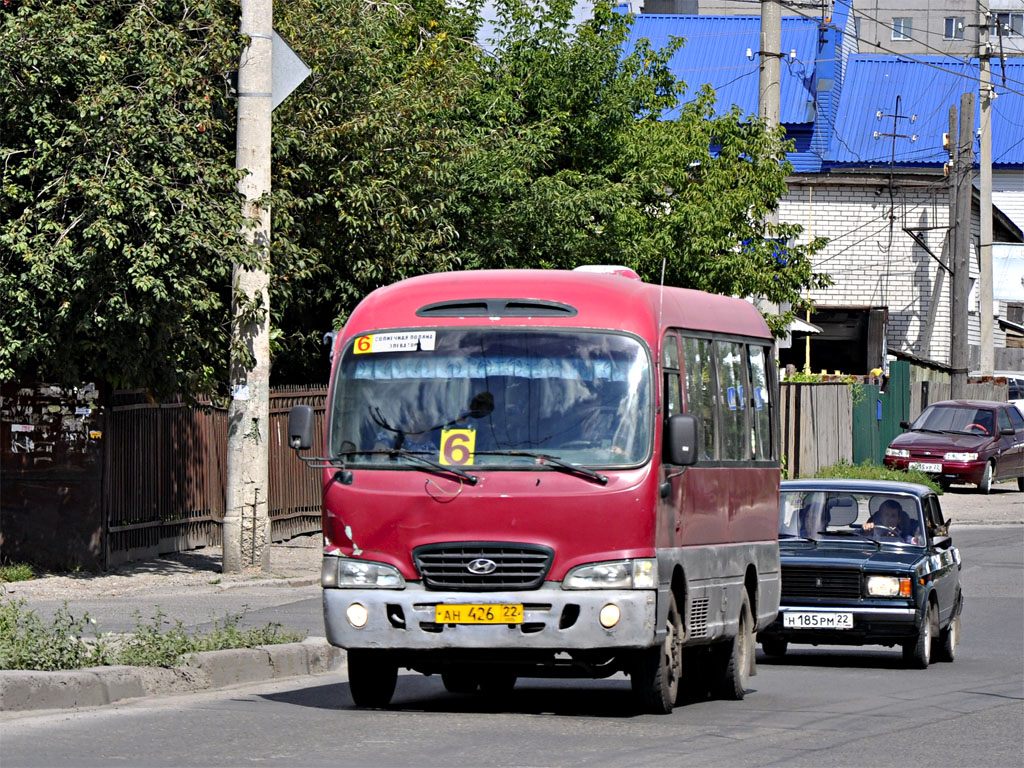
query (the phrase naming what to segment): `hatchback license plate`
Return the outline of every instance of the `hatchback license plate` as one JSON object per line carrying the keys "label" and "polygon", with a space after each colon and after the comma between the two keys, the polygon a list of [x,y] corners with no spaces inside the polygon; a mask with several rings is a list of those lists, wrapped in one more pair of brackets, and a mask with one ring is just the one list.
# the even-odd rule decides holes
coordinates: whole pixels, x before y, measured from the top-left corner
{"label": "hatchback license plate", "polygon": [[934,473],[942,472],[942,463],[920,462],[909,462],[909,469],[922,471],[925,472],[936,472]]}
{"label": "hatchback license plate", "polygon": [[435,622],[441,624],[523,624],[523,605],[519,604],[437,604],[435,608]]}
{"label": "hatchback license plate", "polygon": [[783,624],[784,628],[803,629],[853,629],[853,613],[788,612],[783,614]]}

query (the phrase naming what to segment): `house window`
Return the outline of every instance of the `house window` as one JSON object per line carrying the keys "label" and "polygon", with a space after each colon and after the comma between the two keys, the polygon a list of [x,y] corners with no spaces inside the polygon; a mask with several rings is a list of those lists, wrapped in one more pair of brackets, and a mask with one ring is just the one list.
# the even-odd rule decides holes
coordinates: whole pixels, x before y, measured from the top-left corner
{"label": "house window", "polygon": [[861,37],[861,18],[858,16],[854,16],[854,36],[859,40]]}
{"label": "house window", "polygon": [[911,40],[912,19],[909,17],[893,17],[891,40]]}
{"label": "house window", "polygon": [[946,17],[944,21],[944,40],[964,40],[964,17]]}
{"label": "house window", "polygon": [[994,38],[999,34],[1005,37],[1015,37],[1024,36],[1024,14],[1018,13],[999,13],[995,15],[996,19],[993,23],[990,30],[990,35]]}

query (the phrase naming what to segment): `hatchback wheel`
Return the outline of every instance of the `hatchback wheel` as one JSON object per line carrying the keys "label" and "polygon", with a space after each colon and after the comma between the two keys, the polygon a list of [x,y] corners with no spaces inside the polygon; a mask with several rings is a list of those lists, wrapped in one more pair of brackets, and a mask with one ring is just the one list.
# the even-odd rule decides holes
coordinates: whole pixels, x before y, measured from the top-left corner
{"label": "hatchback wheel", "polygon": [[984,472],[980,481],[978,484],[978,490],[984,494],[989,494],[991,491],[992,482],[995,469],[994,460],[989,460],[986,464]]}

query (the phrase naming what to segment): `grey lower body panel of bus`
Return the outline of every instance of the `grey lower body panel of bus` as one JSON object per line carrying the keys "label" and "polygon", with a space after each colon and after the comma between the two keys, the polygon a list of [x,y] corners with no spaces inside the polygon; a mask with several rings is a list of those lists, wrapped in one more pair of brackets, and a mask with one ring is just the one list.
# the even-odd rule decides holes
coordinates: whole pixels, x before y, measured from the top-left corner
{"label": "grey lower body panel of bus", "polygon": [[[658,550],[659,580],[663,585],[670,584],[676,567],[682,571],[685,598],[679,606],[683,616],[685,636],[687,644],[699,644],[732,638],[736,634],[739,612],[748,572],[755,573],[755,591],[751,598],[751,607],[756,631],[769,625],[777,616],[781,592],[781,580],[777,542],[757,542],[737,544],[706,545]],[[666,601],[659,601],[659,627],[664,626],[667,614]]]}
{"label": "grey lower body panel of bus", "polygon": [[[563,590],[558,582],[550,582],[538,590],[494,592],[450,592],[426,590],[420,582],[408,582],[401,590],[327,588],[322,591],[327,640],[333,645],[348,649],[424,650],[471,649],[558,650],[635,649],[649,647],[655,643],[656,592],[652,590]],[[439,604],[523,605],[522,624],[438,624],[434,608]],[[621,618],[615,626],[606,629],[599,621],[600,610],[611,602],[621,610]],[[357,628],[347,619],[346,612],[352,603],[360,603],[367,611],[366,625]]]}

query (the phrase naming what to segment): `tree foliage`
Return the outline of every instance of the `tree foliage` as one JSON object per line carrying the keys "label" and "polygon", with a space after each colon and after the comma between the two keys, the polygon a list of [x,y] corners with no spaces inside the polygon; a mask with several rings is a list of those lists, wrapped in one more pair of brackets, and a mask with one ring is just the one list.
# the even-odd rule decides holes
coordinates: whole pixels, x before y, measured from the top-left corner
{"label": "tree foliage", "polygon": [[[340,324],[369,290],[415,274],[464,268],[571,267],[587,263],[625,263],[649,280],[672,284],[802,306],[804,289],[826,280],[812,272],[808,256],[823,243],[789,247],[800,227],[764,224],[786,186],[783,135],[736,111],[716,117],[710,90],[680,105],[680,87],[666,65],[671,52],[641,44],[623,58],[629,18],[599,4],[592,19],[573,29],[571,0],[498,0],[493,44],[479,46],[480,0],[456,6],[441,0],[277,0],[274,24],[314,72],[274,113],[271,272],[274,377],[278,382],[324,379],[321,333]],[[0,32],[0,157],[4,162],[0,217],[0,330],[11,342],[0,346],[0,379],[23,376],[35,366],[41,375],[69,382],[91,375],[121,385],[211,392],[225,382],[231,261],[246,262],[233,163],[234,110],[220,79],[238,57],[237,8],[228,0],[9,1]]]}
{"label": "tree foliage", "polygon": [[225,378],[231,263],[249,258],[239,234],[241,210],[235,190],[233,114],[229,114],[222,74],[236,65],[239,49],[236,8],[225,0],[70,0],[16,0],[6,3],[0,29],[0,158],[2,165],[0,209],[0,379],[33,378],[72,384],[95,378],[115,386],[144,387],[156,392],[213,390]]}

